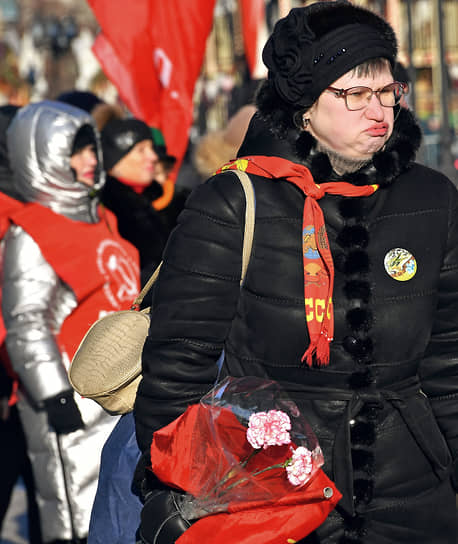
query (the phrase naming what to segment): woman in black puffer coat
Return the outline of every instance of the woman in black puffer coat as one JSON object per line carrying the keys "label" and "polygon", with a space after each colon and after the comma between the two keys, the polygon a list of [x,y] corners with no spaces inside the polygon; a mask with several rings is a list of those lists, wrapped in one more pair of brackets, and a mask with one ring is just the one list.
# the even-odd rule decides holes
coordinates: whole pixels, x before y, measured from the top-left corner
{"label": "woman in black puffer coat", "polygon": [[[279,381],[309,420],[325,453],[324,469],[344,496],[319,529],[300,542],[328,544],[454,544],[456,540],[456,494],[458,470],[458,195],[455,187],[444,175],[413,162],[422,135],[410,111],[398,107],[404,89],[393,81],[392,70],[396,55],[396,40],[390,25],[371,12],[338,0],[296,9],[278,23],[262,54],[270,75],[257,94],[258,109],[239,152],[238,167],[248,171],[256,194],[255,237],[245,284],[239,288],[245,203],[243,193],[233,173],[219,173],[193,192],[170,239],[155,292],[151,326],[143,353],[143,378],[138,391],[135,412],[138,439],[146,465],[153,432],[172,421],[210,389],[217,376],[216,360],[224,347],[223,375],[267,377]],[[317,259],[314,268],[303,255],[311,249],[326,252],[326,240],[318,222],[303,223],[306,199],[313,199],[322,210],[334,271]],[[147,520],[154,516],[153,504],[146,502],[140,534],[148,542]],[[312,285],[330,285],[334,282],[331,297],[317,297]],[[351,183],[354,197],[337,182],[331,195],[326,181]],[[316,324],[327,342],[315,339]],[[156,484],[148,478],[141,483],[150,490]],[[315,183],[306,184],[307,172],[309,168]],[[308,232],[320,234],[309,244]]]}

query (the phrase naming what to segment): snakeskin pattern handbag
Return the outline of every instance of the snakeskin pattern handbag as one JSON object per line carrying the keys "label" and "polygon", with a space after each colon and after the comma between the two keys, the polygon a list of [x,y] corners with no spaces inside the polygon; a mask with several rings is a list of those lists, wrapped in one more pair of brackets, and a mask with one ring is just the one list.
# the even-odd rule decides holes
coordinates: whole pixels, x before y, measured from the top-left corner
{"label": "snakeskin pattern handbag", "polygon": [[[69,379],[72,386],[81,396],[94,400],[109,413],[115,415],[128,413],[133,410],[136,393],[141,377],[141,359],[143,346],[147,336],[150,322],[150,308],[138,310],[144,298],[155,282],[160,272],[161,263],[135,299],[130,310],[114,312],[99,319],[91,326],[78,347],[69,369]],[[252,185],[247,173],[237,170],[230,170],[238,176],[244,190],[246,202],[245,223],[243,246],[241,283],[243,282],[248,265],[253,241],[255,218],[255,199]]]}

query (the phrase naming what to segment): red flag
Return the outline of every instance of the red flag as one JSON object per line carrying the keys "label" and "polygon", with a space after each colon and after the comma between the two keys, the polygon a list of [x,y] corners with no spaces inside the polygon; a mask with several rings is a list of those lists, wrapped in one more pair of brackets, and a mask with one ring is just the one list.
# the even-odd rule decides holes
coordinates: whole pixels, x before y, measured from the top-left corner
{"label": "red flag", "polygon": [[267,71],[261,60],[261,53],[266,37],[265,12],[265,0],[240,0],[240,6],[242,25],[242,31],[245,53],[251,77],[254,78],[261,78],[266,76]]}
{"label": "red flag", "polygon": [[[176,540],[176,544],[199,544],[203,542],[220,542],[226,544],[275,544],[299,541],[317,528],[335,507],[342,495],[321,468],[317,468],[310,480],[297,488],[288,481],[285,470],[285,461],[291,454],[291,444],[257,450],[253,456],[253,451],[246,439],[246,428],[230,409],[199,404],[189,406],[184,414],[165,427],[154,433],[151,448],[152,470],[160,480],[170,486],[191,493],[197,500],[197,504],[212,514],[199,519]],[[224,446],[230,444],[231,452],[224,451]],[[216,504],[222,508],[211,509]]]}
{"label": "red flag", "polygon": [[102,30],[94,43],[93,50],[107,76],[117,88],[120,96],[134,116],[161,130],[166,141],[168,153],[177,157],[176,172],[188,146],[189,129],[193,120],[193,91],[203,60],[207,38],[211,30],[215,0],[131,0],[127,6],[125,0],[87,0]]}

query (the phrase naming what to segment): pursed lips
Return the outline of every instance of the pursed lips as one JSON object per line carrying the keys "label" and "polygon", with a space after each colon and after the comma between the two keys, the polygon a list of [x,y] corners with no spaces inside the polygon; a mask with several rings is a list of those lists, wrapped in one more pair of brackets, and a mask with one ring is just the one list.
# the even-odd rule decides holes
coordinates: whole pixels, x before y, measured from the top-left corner
{"label": "pursed lips", "polygon": [[388,124],[386,123],[378,123],[374,124],[365,131],[370,135],[375,137],[379,136],[383,136],[387,133],[388,129]]}

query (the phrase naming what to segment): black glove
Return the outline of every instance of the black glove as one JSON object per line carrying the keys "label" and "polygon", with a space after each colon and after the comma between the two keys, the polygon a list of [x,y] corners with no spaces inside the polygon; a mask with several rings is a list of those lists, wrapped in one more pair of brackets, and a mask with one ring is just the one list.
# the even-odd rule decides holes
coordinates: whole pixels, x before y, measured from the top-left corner
{"label": "black glove", "polygon": [[44,403],[45,409],[47,413],[49,424],[57,434],[67,434],[75,431],[84,428],[84,424],[78,407],[73,397],[73,391],[67,391],[45,400]]}
{"label": "black glove", "polygon": [[150,492],[147,497],[141,513],[141,522],[137,534],[136,543],[147,544],[174,544],[177,539],[190,527],[191,523],[182,517],[177,506],[177,500],[181,494],[171,490],[166,491],[160,490]]}

